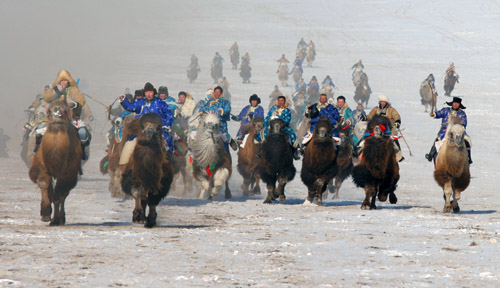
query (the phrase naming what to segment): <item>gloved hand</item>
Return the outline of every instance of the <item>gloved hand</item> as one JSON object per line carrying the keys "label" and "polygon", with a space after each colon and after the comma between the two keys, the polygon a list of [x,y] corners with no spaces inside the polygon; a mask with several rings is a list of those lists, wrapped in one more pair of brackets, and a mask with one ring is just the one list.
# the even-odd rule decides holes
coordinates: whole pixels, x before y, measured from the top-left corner
{"label": "gloved hand", "polygon": [[223,115],[224,113],[223,109],[221,108],[219,108],[218,111],[220,115]]}
{"label": "gloved hand", "polygon": [[399,122],[395,122],[395,126],[394,124],[395,128],[399,129],[401,124]]}
{"label": "gloved hand", "polygon": [[361,114],[359,117],[361,121],[367,121],[367,116],[365,114]]}
{"label": "gloved hand", "polygon": [[125,95],[122,94],[119,98],[120,100],[121,103],[125,98]]}
{"label": "gloved hand", "polygon": [[434,118],[436,115],[434,112],[431,112],[429,115]]}
{"label": "gloved hand", "polygon": [[231,120],[236,121],[240,121],[240,120],[237,116],[233,115],[231,116]]}

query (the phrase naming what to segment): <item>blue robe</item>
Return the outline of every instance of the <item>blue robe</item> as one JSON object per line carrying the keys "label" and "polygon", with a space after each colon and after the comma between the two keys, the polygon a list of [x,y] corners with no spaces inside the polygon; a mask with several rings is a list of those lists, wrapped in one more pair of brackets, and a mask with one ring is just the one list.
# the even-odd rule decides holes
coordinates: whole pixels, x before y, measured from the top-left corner
{"label": "blue robe", "polygon": [[466,129],[467,125],[467,118],[466,113],[462,109],[454,110],[449,107],[445,107],[447,108],[443,108],[435,113],[435,118],[441,118],[442,120],[441,127],[438,133],[439,140],[443,140],[444,136],[445,136],[446,132],[451,116],[459,117],[463,121],[463,125]]}
{"label": "blue robe", "polygon": [[148,113],[154,113],[159,114],[161,118],[163,123],[162,130],[167,148],[169,150],[173,151],[173,138],[169,135],[171,134],[165,130],[172,128],[171,127],[173,120],[173,116],[172,112],[164,101],[159,98],[155,97],[150,101],[145,98],[137,99],[131,103],[127,100],[121,101],[121,106],[127,111],[136,113],[135,117],[137,118],[142,116]]}
{"label": "blue robe", "polygon": [[319,116],[311,119],[310,125],[310,129],[307,131],[305,135],[309,133],[313,134],[315,126],[317,123],[319,119],[319,117],[326,117],[330,119],[333,131],[335,136],[339,136],[338,135],[337,131],[335,131],[335,127],[340,119],[340,116],[337,109],[332,105],[328,103],[326,103],[322,105],[318,103],[314,104],[310,106],[316,106],[319,111]]}
{"label": "blue robe", "polygon": [[299,66],[299,70],[302,74],[303,72],[302,61],[300,59],[296,59],[294,63],[294,65],[295,65]]}
{"label": "blue robe", "polygon": [[[216,99],[211,97],[212,96],[208,96],[203,103],[199,103],[200,105],[200,112],[217,114],[219,119],[219,124],[222,137],[225,143],[229,143],[231,138],[228,131],[227,121],[230,121],[231,104],[227,100],[222,97]],[[223,113],[222,115],[218,112],[219,108],[223,109]]]}
{"label": "blue robe", "polygon": [[[264,138],[266,138],[268,134],[269,129],[269,125],[273,116],[276,116],[285,122],[286,125],[284,129],[289,136],[290,144],[295,147],[297,146],[296,137],[294,130],[290,127],[291,115],[289,108],[285,107],[280,109],[276,104],[270,110],[267,115],[263,124],[264,126]],[[258,141],[261,141],[260,134],[259,134],[254,138]]]}
{"label": "blue robe", "polygon": [[259,105],[253,107],[250,105],[246,105],[248,106],[244,107],[238,116],[238,119],[242,121],[241,122],[240,129],[238,130],[237,137],[241,137],[241,126],[248,124],[255,118],[264,118],[264,108]]}

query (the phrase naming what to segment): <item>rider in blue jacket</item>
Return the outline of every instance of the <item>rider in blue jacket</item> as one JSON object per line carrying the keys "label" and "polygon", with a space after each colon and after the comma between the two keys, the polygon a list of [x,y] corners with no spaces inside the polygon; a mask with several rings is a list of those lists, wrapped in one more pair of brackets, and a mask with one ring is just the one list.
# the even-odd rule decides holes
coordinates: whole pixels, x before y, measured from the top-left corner
{"label": "rider in blue jacket", "polygon": [[167,150],[173,151],[173,139],[170,135],[171,127],[173,120],[173,114],[166,103],[159,98],[155,97],[157,91],[151,83],[147,82],[145,85],[143,90],[144,98],[140,99],[135,99],[134,102],[124,101],[125,97],[122,95],[120,98],[120,103],[124,109],[130,112],[134,112],[136,118],[140,117],[148,113],[154,113],[159,114],[161,118],[163,123],[162,130],[164,136],[165,144]]}
{"label": "rider in blue jacket", "polygon": [[237,136],[237,140],[243,140],[244,135],[242,134],[241,129],[244,125],[248,125],[254,118],[264,118],[264,111],[263,107],[259,105],[261,101],[257,94],[252,94],[249,100],[250,104],[243,108],[238,116],[232,116],[231,119],[235,121],[241,121],[240,129],[238,131]]}
{"label": "rider in blue jacket", "polygon": [[228,131],[227,121],[230,121],[231,104],[223,96],[223,91],[222,87],[218,86],[214,88],[212,95],[208,95],[204,102],[200,107],[200,112],[207,113],[213,113],[217,114],[219,119],[220,125],[220,129],[225,145],[226,151],[229,151],[228,144],[231,145],[231,148],[236,151],[237,149],[237,145],[235,141],[231,137]]}
{"label": "rider in blue jacket", "polygon": [[[467,116],[464,110],[466,107],[461,104],[462,99],[458,97],[453,97],[452,102],[446,102],[447,105],[452,107],[446,107],[436,112],[431,112],[430,116],[436,119],[442,118],[441,127],[435,140],[435,142],[443,139],[446,133],[447,128],[450,121],[452,117],[457,117],[461,119],[462,123],[465,128],[467,127]],[[465,132],[465,146],[466,144],[469,159],[469,163],[472,164],[471,155],[471,144],[470,137]],[[436,146],[433,144],[429,153],[425,155],[426,158],[430,163],[437,154]]]}

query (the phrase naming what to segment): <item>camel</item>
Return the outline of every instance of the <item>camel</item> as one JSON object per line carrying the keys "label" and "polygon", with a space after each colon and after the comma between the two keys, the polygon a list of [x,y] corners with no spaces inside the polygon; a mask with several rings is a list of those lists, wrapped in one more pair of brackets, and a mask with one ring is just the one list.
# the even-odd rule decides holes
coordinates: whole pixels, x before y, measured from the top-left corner
{"label": "camel", "polygon": [[345,179],[351,175],[353,167],[353,150],[351,136],[350,137],[351,131],[350,125],[349,125],[344,122],[342,122],[337,125],[337,129],[339,136],[340,140],[340,144],[337,149],[337,153],[336,162],[338,168],[338,172],[334,178],[335,182],[333,186],[333,180],[328,184],[329,192],[333,193],[332,199],[339,199],[339,191],[342,184]]}
{"label": "camel", "polygon": [[[42,195],[40,212],[42,221],[46,222],[50,221],[50,226],[65,225],[66,220],[64,207],[66,198],[72,189],[76,186],[81,164],[82,149],[77,130],[71,121],[72,117],[72,113],[67,105],[66,101],[58,101],[51,104],[48,109],[48,126],[38,151],[34,156],[32,165],[29,171],[29,175],[32,182],[36,183],[40,189]],[[54,207],[54,214],[51,219],[52,209],[52,203]],[[55,180],[55,188],[52,182]]]}
{"label": "camel", "polygon": [[256,156],[259,150],[259,143],[255,143],[255,136],[260,133],[263,128],[263,118],[254,118],[249,125],[250,126],[248,134],[246,135],[242,144],[238,152],[238,163],[237,167],[238,171],[243,177],[243,183],[241,187],[244,196],[250,196],[261,193],[260,188],[260,175],[257,168],[258,164],[258,159]]}
{"label": "camel", "polygon": [[446,78],[445,76],[444,84],[445,96],[451,96],[451,93],[454,89],[455,84],[458,82],[458,78],[455,75],[454,71],[450,69],[446,72]]}
{"label": "camel", "polygon": [[[228,185],[228,181],[232,173],[231,158],[229,152],[225,150],[223,140],[220,136],[220,129],[218,115],[210,113],[203,115],[197,130],[195,139],[191,143],[192,159],[193,175],[197,180],[201,181],[201,190],[199,196],[199,200],[204,200],[208,191],[209,193],[208,200],[211,200],[217,196],[219,190],[224,183],[226,184],[225,196],[226,200],[232,197]],[[191,118],[189,122],[193,122]]]}
{"label": "camel", "polygon": [[431,112],[436,110],[436,104],[437,100],[432,90],[431,84],[427,81],[423,81],[421,84],[420,89],[421,102],[423,106],[424,105],[426,114],[428,111],[428,106],[432,107],[431,108]]}
{"label": "camel", "polygon": [[[268,194],[264,202],[264,203],[268,204],[272,203],[277,197],[282,202],[286,201],[285,191],[284,189],[287,183],[291,181],[295,176],[296,170],[293,164],[293,153],[289,143],[288,136],[284,130],[286,125],[284,121],[278,118],[270,121],[269,134],[262,144],[262,151],[259,166],[259,171],[262,181],[267,184]],[[278,187],[276,187],[276,182],[278,182]]]}
{"label": "camel", "polygon": [[325,117],[321,117],[315,126],[312,138],[305,150],[301,172],[301,178],[303,182],[308,188],[308,195],[305,204],[310,204],[314,199],[319,207],[322,205],[322,196],[327,187],[327,184],[338,174],[338,167],[336,161],[335,141],[332,137],[333,131],[331,123],[329,119]]}
{"label": "camel", "polygon": [[354,167],[352,172],[353,182],[359,187],[364,187],[366,195],[361,207],[364,210],[377,208],[375,204],[377,194],[380,201],[385,202],[388,196],[391,204],[397,204],[397,198],[394,192],[400,177],[398,163],[396,160],[392,137],[390,132],[392,128],[390,121],[387,117],[377,115],[368,123],[366,132],[369,136],[365,137],[360,164]]}
{"label": "camel", "polygon": [[287,82],[289,73],[288,72],[289,69],[287,64],[283,62],[281,62],[278,69],[278,77],[281,84],[281,86],[288,86]]}
{"label": "camel", "polygon": [[[155,113],[148,113],[139,118],[141,131],[137,136],[136,145],[130,158],[125,168],[121,184],[123,191],[135,199],[135,205],[132,219],[134,223],[138,223],[145,224],[145,228],[151,228],[155,226],[157,217],[156,207],[163,198],[168,194],[173,177],[173,171],[171,162],[164,147],[164,142],[162,130],[163,123],[161,117]],[[146,206],[150,207],[147,218],[145,215]]]}
{"label": "camel", "polygon": [[[434,179],[443,190],[445,203],[443,210],[444,213],[449,213],[452,209],[457,214],[460,210],[458,203],[462,192],[467,188],[470,182],[470,175],[468,157],[464,139],[465,133],[465,129],[458,118],[453,118],[450,122],[443,142],[444,142],[439,150],[434,173]],[[449,200],[453,197],[452,201]]]}

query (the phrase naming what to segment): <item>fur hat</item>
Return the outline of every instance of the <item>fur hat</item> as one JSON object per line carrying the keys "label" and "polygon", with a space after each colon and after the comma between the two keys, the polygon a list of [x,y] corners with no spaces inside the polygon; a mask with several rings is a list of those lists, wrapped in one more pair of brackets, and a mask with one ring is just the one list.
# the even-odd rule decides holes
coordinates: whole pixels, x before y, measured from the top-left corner
{"label": "fur hat", "polygon": [[144,95],[142,90],[135,90],[134,97],[134,98],[139,97],[143,97]]}
{"label": "fur hat", "polygon": [[145,92],[149,91],[153,91],[155,95],[157,94],[157,90],[154,87],[150,82],[147,82],[144,87],[143,90],[143,94],[145,94]]}
{"label": "fur hat", "polygon": [[186,98],[187,96],[186,92],[182,91],[181,90],[178,94],[178,96],[184,95]]}
{"label": "fur hat", "polygon": [[383,94],[382,94],[378,96],[378,100],[379,104],[381,102],[387,102],[388,104],[392,104],[391,103],[388,97]]}
{"label": "fur hat", "polygon": [[63,69],[58,72],[56,79],[53,84],[52,87],[53,87],[59,84],[62,80],[66,80],[68,81],[70,86],[77,86],[76,82],[72,77],[69,71]]}
{"label": "fur hat", "polygon": [[261,103],[261,99],[257,96],[259,95],[254,94],[250,96],[249,101],[251,105],[251,102],[254,100],[256,100],[258,105],[259,104]]}
{"label": "fur hat", "polygon": [[213,88],[210,88],[206,90],[206,96],[211,96],[213,94],[214,90]]}
{"label": "fur hat", "polygon": [[343,99],[345,103],[346,99],[343,95],[341,95],[337,97],[337,100]]}
{"label": "fur hat", "polygon": [[128,93],[129,94],[125,94],[126,99],[130,102],[134,100],[134,96],[132,94]]}
{"label": "fur hat", "polygon": [[158,94],[167,94],[165,95],[169,96],[168,89],[166,86],[160,86],[158,89]]}
{"label": "fur hat", "polygon": [[451,102],[447,102],[445,103],[449,106],[452,106],[453,102],[455,102],[459,103],[460,107],[458,108],[462,109],[466,109],[466,107],[462,105],[462,99],[458,97],[453,97],[453,100]]}

